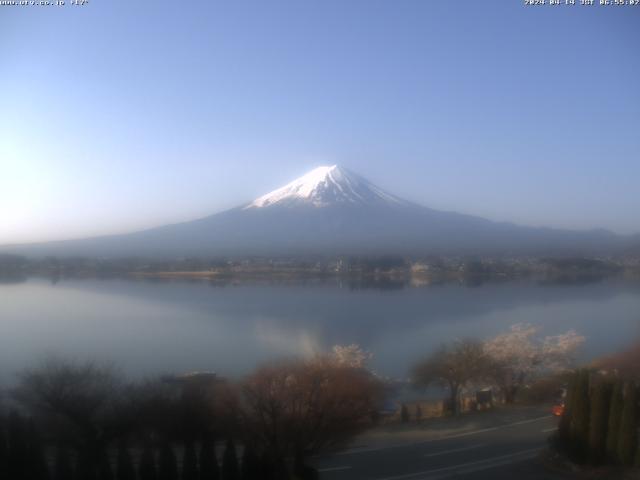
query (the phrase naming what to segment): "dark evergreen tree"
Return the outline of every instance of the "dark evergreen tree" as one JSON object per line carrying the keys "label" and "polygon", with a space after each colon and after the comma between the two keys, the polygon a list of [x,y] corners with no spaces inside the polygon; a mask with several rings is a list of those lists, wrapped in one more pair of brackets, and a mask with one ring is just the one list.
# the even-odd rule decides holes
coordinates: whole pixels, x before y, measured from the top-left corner
{"label": "dark evergreen tree", "polygon": [[603,462],[606,457],[606,435],[609,416],[609,404],[611,399],[612,389],[612,385],[601,378],[594,387],[591,396],[591,405],[589,429],[589,459],[592,463],[597,465]]}
{"label": "dark evergreen tree", "polygon": [[419,422],[422,420],[422,410],[420,404],[418,404],[420,403],[416,404],[416,412],[415,410],[416,421]]}
{"label": "dark evergreen tree", "polygon": [[116,480],[136,480],[136,475],[133,460],[125,442],[121,441],[119,444],[118,449],[116,473]]}
{"label": "dark evergreen tree", "polygon": [[144,448],[142,452],[140,457],[139,468],[139,480],[157,480],[157,472],[155,456],[154,452],[151,446],[147,444]]}
{"label": "dark evergreen tree", "polygon": [[76,480],[96,480],[96,469],[98,461],[96,457],[93,449],[87,446],[80,448],[76,457],[76,463],[75,472]]}
{"label": "dark evergreen tree", "polygon": [[610,463],[618,463],[618,442],[620,430],[620,424],[622,416],[623,404],[623,384],[621,381],[617,381],[614,386],[610,403],[606,446],[607,458]]}
{"label": "dark evergreen tree", "polygon": [[208,436],[203,439],[200,451],[199,461],[200,471],[200,480],[219,480],[220,476],[219,467],[214,444]]}
{"label": "dark evergreen tree", "polygon": [[185,444],[184,455],[183,453],[182,476],[182,480],[198,480],[198,463],[196,451],[193,441],[187,441]]}
{"label": "dark evergreen tree", "polygon": [[96,475],[97,480],[113,480],[113,471],[110,458],[106,450],[106,448],[102,448],[97,456],[98,458],[97,468]]}
{"label": "dark evergreen tree", "polygon": [[407,406],[404,404],[402,404],[401,407],[401,419],[402,423],[406,423],[409,422],[409,412]]}
{"label": "dark evergreen tree", "polygon": [[589,372],[586,370],[581,370],[578,374],[572,402],[572,412],[570,428],[570,439],[571,443],[570,452],[574,460],[578,462],[583,462],[587,459],[588,451],[589,425],[590,408],[589,385]]}
{"label": "dark evergreen tree", "polygon": [[27,440],[29,464],[28,469],[29,471],[28,476],[29,480],[49,480],[49,474],[47,462],[45,456],[44,450],[39,433],[32,418],[28,423],[28,442]]}
{"label": "dark evergreen tree", "polygon": [[74,474],[71,458],[69,454],[69,450],[64,446],[58,446],[56,450],[53,474],[53,480],[73,480]]}
{"label": "dark evergreen tree", "polygon": [[636,386],[632,383],[628,383],[625,388],[623,408],[619,430],[618,447],[618,458],[623,465],[631,466],[634,462],[636,453],[637,445],[638,415],[638,398]]}
{"label": "dark evergreen tree", "polygon": [[6,431],[5,424],[5,418],[2,416],[0,416],[0,480],[7,480],[8,478],[7,461],[8,463],[8,448]]}
{"label": "dark evergreen tree", "polygon": [[260,459],[260,468],[262,477],[259,477],[264,480],[276,480],[276,472],[277,468],[275,463],[270,455],[265,451],[262,455]]}
{"label": "dark evergreen tree", "polygon": [[27,429],[25,421],[18,412],[13,411],[9,414],[8,425],[8,448],[9,446],[7,467],[8,471],[8,478],[11,480],[23,480],[28,478],[29,470],[29,453],[27,437]]}
{"label": "dark evergreen tree", "polygon": [[260,457],[256,453],[254,449],[251,445],[245,445],[244,451],[242,456],[241,469],[241,476],[242,480],[254,480],[261,479],[261,466]]}
{"label": "dark evergreen tree", "polygon": [[169,442],[165,442],[160,451],[158,465],[158,480],[178,480],[179,476],[178,475],[177,459],[173,449]]}
{"label": "dark evergreen tree", "polygon": [[230,438],[225,445],[225,449],[223,454],[222,469],[222,480],[239,480],[239,470],[237,456],[234,442]]}

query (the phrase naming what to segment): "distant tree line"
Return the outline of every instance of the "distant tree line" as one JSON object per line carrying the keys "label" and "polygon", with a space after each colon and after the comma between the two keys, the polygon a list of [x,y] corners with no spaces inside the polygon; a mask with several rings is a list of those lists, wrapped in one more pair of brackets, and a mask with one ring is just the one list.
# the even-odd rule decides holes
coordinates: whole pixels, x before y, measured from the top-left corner
{"label": "distant tree line", "polygon": [[8,254],[0,254],[0,280],[3,278],[15,278],[24,275],[28,262],[26,258],[21,256]]}
{"label": "distant tree line", "polygon": [[381,390],[379,380],[364,368],[346,363],[334,353],[305,361],[289,361],[262,367],[240,382],[225,381],[211,374],[202,374],[160,378],[136,383],[126,382],[116,370],[108,366],[50,358],[37,367],[20,373],[18,385],[9,392],[0,415],[0,480],[240,480],[261,479],[284,480],[316,478],[317,474],[306,462],[310,455],[345,444],[357,432],[369,425],[379,404]]}
{"label": "distant tree line", "polygon": [[[379,287],[400,288],[412,274],[428,274],[432,281],[461,280],[470,285],[477,285],[489,280],[516,278],[536,274],[545,275],[546,281],[568,283],[596,281],[604,276],[622,271],[631,259],[604,260],[588,258],[492,258],[436,256],[366,255],[302,255],[287,257],[249,256],[245,257],[180,257],[176,258],[138,257],[101,258],[76,256],[64,257],[26,258],[18,255],[0,254],[0,279],[23,280],[30,274],[48,275],[55,281],[61,278],[90,276],[107,277],[134,274],[153,277],[157,274],[195,272],[215,272],[218,281],[224,281],[226,277],[259,273],[264,275],[270,272],[320,276],[332,276],[339,275],[348,277],[355,288]],[[411,269],[415,264],[419,267],[415,272]],[[377,284],[368,284],[373,278]]]}

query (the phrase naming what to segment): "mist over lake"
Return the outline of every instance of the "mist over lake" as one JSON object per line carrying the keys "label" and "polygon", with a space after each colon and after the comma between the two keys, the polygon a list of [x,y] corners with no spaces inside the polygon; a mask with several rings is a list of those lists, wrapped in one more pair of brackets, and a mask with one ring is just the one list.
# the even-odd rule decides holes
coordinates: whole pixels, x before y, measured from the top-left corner
{"label": "mist over lake", "polygon": [[539,284],[531,281],[488,283],[473,287],[456,284],[394,289],[354,289],[341,284],[259,285],[238,285],[216,286],[207,282],[77,279],[54,282],[40,278],[31,278],[24,282],[0,284],[0,381],[12,381],[14,373],[47,354],[53,354],[110,361],[134,377],[163,373],[193,371],[215,371],[226,376],[239,376],[249,372],[259,363],[284,357],[311,355],[329,349],[334,345],[357,343],[374,354],[372,367],[383,375],[405,378],[412,364],[444,342],[469,337],[487,338],[506,330],[515,323],[526,322],[541,326],[541,335],[554,335],[573,328],[587,338],[580,352],[580,361],[623,349],[640,334],[640,283],[614,279],[578,285]]}

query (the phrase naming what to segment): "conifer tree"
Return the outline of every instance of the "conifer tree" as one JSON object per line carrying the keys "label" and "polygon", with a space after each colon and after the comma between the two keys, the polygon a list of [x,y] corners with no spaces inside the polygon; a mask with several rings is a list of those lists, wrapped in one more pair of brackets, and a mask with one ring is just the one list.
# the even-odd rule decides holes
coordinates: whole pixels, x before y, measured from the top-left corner
{"label": "conifer tree", "polygon": [[422,410],[420,404],[416,404],[416,410],[415,414],[416,418],[416,421],[419,422],[422,420]]}
{"label": "conifer tree", "polygon": [[171,445],[168,441],[163,444],[159,454],[158,467],[158,480],[178,480],[178,475],[177,458]]}
{"label": "conifer tree", "polygon": [[588,451],[589,425],[590,408],[589,387],[589,372],[586,370],[582,370],[578,373],[577,382],[574,392],[574,397],[572,401],[572,414],[570,427],[571,454],[575,461],[580,462],[585,462]]}
{"label": "conifer tree", "polygon": [[618,447],[618,458],[623,465],[632,466],[635,459],[637,444],[638,414],[637,415],[638,403],[637,387],[632,383],[628,383],[625,388],[623,407],[619,430]]}
{"label": "conifer tree", "polygon": [[32,419],[30,419],[28,423],[28,452],[29,464],[28,468],[29,472],[28,477],[31,480],[49,480],[49,472],[40,436]]}
{"label": "conifer tree", "polygon": [[53,480],[73,480],[74,476],[73,468],[71,460],[68,449],[64,446],[58,446],[56,450],[53,475]]}
{"label": "conifer tree", "polygon": [[125,441],[121,441],[118,446],[117,464],[116,471],[116,480],[136,480],[136,475],[132,457],[128,449]]}
{"label": "conifer tree", "polygon": [[260,479],[261,475],[260,470],[261,470],[260,459],[251,445],[245,445],[244,451],[242,456],[241,477],[242,480],[251,480]]}
{"label": "conifer tree", "polygon": [[220,476],[219,467],[214,444],[208,436],[203,439],[201,447],[199,459],[200,473],[200,480],[219,480]]}
{"label": "conifer tree", "polygon": [[614,385],[610,403],[607,433],[606,449],[608,461],[612,463],[618,463],[618,443],[623,406],[623,384],[621,381],[617,381]]}
{"label": "conifer tree", "polygon": [[8,449],[6,433],[5,424],[5,418],[2,416],[0,416],[0,480],[4,480],[8,478],[7,461],[8,463]]}
{"label": "conifer tree", "polygon": [[157,480],[157,472],[155,456],[154,452],[150,445],[147,444],[144,448],[141,455],[139,465],[139,480]]}
{"label": "conifer tree", "polygon": [[95,452],[85,445],[84,447],[80,448],[76,457],[75,474],[77,480],[96,480],[96,476],[98,459],[95,456]]}
{"label": "conifer tree", "polygon": [[589,458],[591,462],[597,465],[603,462],[606,457],[606,436],[609,413],[609,405],[611,398],[612,387],[610,383],[600,379],[592,390],[589,430]]}
{"label": "conifer tree", "polygon": [[182,475],[182,480],[198,480],[198,461],[195,447],[193,442],[189,440],[185,443],[185,447],[183,456]]}
{"label": "conifer tree", "polygon": [[8,445],[9,449],[7,466],[9,479],[16,479],[27,478],[29,467],[29,456],[26,427],[24,420],[18,412],[13,411],[9,414],[8,425]]}
{"label": "conifer tree", "polygon": [[260,470],[262,475],[261,479],[266,480],[276,480],[276,472],[277,468],[273,460],[270,456],[267,451],[264,451],[260,459]]}
{"label": "conifer tree", "polygon": [[230,438],[226,444],[225,449],[223,454],[222,471],[222,480],[239,480],[239,471],[236,451],[234,443]]}
{"label": "conifer tree", "polygon": [[97,476],[97,480],[113,480],[113,472],[111,462],[108,454],[105,447],[101,449],[98,455]]}

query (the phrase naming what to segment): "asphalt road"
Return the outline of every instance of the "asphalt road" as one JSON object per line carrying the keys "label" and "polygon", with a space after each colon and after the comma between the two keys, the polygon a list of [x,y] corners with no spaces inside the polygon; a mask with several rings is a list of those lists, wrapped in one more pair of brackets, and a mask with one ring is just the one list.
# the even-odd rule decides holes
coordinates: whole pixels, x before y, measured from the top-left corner
{"label": "asphalt road", "polygon": [[544,476],[532,460],[547,444],[547,440],[557,426],[557,420],[545,412],[537,412],[536,416],[528,415],[523,418],[507,423],[497,422],[474,429],[465,429],[414,441],[395,444],[390,433],[388,445],[362,446],[340,453],[315,459],[315,465],[319,470],[321,480],[432,480],[448,478],[471,479],[502,479],[553,478]]}

